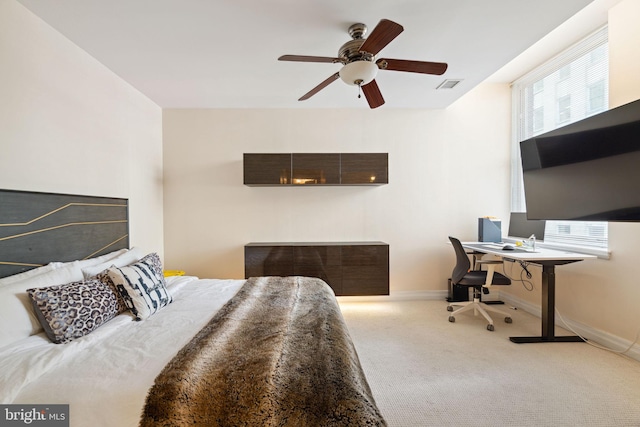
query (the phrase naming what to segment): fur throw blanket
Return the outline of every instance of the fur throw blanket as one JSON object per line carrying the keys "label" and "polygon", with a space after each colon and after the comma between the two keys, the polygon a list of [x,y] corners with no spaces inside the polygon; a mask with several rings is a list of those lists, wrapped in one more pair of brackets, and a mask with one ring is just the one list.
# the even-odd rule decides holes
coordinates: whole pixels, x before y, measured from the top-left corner
{"label": "fur throw blanket", "polygon": [[158,376],[148,395],[140,426],[180,426],[187,425],[210,426],[386,426],[372,395],[331,288],[320,279],[301,277],[261,277],[248,279],[245,285],[175,357]]}

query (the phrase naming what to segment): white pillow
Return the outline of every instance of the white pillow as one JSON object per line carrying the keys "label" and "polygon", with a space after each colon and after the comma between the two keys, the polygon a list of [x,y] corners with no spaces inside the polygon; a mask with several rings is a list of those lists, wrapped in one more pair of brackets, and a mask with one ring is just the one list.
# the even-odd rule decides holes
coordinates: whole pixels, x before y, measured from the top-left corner
{"label": "white pillow", "polygon": [[134,263],[140,260],[144,254],[138,247],[135,247],[130,250],[104,262],[89,266],[82,266],[82,272],[85,279],[88,279],[93,277],[99,273],[113,266],[120,267],[126,266]]}
{"label": "white pillow", "polygon": [[82,272],[77,261],[59,268],[4,286],[0,287],[0,335],[0,348],[9,345],[14,342],[28,337],[43,330],[41,325],[36,316],[26,290],[30,288],[43,287],[63,284],[83,280]]}
{"label": "white pillow", "polygon": [[84,268],[88,267],[108,261],[128,252],[128,249],[121,249],[101,256],[92,258],[74,261],[72,262],[77,262],[80,268]]}
{"label": "white pillow", "polygon": [[3,278],[0,279],[0,287],[6,285],[27,279],[34,276],[45,273],[60,267],[63,266],[63,263],[57,262],[53,262],[48,264],[41,267],[34,268],[30,270]]}

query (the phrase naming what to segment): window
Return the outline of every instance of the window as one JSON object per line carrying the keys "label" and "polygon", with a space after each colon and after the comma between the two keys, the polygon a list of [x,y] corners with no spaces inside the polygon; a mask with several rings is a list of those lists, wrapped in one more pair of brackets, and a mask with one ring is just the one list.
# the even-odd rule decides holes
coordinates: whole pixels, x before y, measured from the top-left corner
{"label": "window", "polygon": [[587,114],[591,115],[600,112],[607,110],[607,101],[605,98],[605,91],[606,83],[603,79],[593,84],[588,87],[588,97],[589,101]]}
{"label": "window", "polygon": [[543,92],[544,88],[544,80],[540,80],[536,82],[532,85],[533,92],[535,94]]}
{"label": "window", "polygon": [[541,107],[535,108],[533,111],[532,123],[533,127],[533,133],[540,133],[544,128],[544,108],[542,105]]}
{"label": "window", "polygon": [[567,122],[571,119],[571,95],[565,95],[558,99],[557,105],[558,107],[558,122],[559,124]]}
{"label": "window", "polygon": [[592,65],[603,64],[607,62],[607,48],[606,44],[593,49],[590,53],[590,57],[589,58]]}
{"label": "window", "polygon": [[[519,142],[529,138],[555,129],[608,109],[608,47],[607,28],[604,27],[516,81],[512,84],[513,108],[512,191],[511,204],[512,212],[526,211],[519,148]],[[608,224],[604,222],[558,221],[547,221],[544,242],[556,246],[572,248],[578,247],[606,257],[608,248]]]}
{"label": "window", "polygon": [[567,64],[561,68],[557,71],[558,77],[559,80],[563,80],[568,79],[571,77],[571,64]]}

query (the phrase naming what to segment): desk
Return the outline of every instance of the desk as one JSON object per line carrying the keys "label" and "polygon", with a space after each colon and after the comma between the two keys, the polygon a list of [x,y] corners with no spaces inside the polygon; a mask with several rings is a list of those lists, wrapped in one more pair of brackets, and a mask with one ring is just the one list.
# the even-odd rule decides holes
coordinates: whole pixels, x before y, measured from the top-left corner
{"label": "desk", "polygon": [[462,242],[462,246],[466,249],[497,256],[504,259],[534,263],[542,266],[542,297],[541,336],[527,337],[510,337],[511,341],[515,343],[565,342],[582,342],[581,338],[577,336],[555,336],[555,266],[563,265],[589,259],[595,259],[596,256],[543,248],[539,248],[534,252],[521,249],[517,249],[510,251],[504,251],[496,243]]}

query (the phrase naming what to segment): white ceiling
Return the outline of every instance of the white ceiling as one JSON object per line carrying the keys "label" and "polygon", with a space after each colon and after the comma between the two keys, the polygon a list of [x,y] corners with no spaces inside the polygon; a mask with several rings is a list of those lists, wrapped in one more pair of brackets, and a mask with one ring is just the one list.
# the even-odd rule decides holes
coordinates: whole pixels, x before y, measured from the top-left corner
{"label": "white ceiling", "polygon": [[[339,47],[350,39],[346,29],[355,22],[364,22],[372,30],[380,19],[386,18],[402,24],[405,30],[377,56],[388,58],[446,62],[450,66],[444,75],[436,76],[380,70],[376,80],[386,101],[382,108],[444,108],[491,75],[592,1],[584,0],[314,0],[17,0],[22,4],[160,106],[166,108],[368,108],[366,100],[357,98],[357,89],[338,80],[308,100],[300,103],[297,99],[338,70],[341,64],[281,62],[276,59],[283,54],[337,57]],[[444,79],[463,79],[455,89],[435,90]]]}

